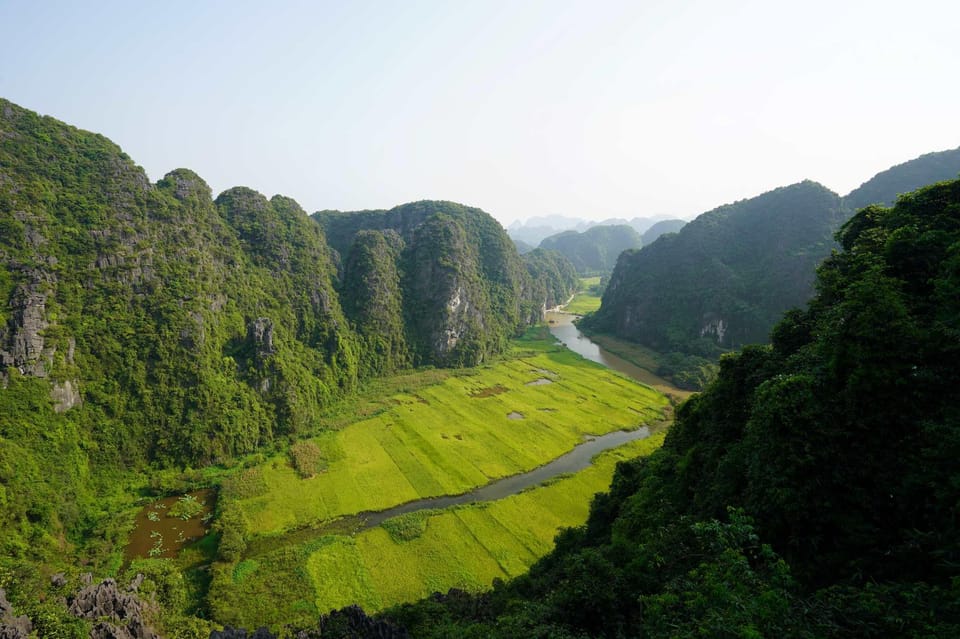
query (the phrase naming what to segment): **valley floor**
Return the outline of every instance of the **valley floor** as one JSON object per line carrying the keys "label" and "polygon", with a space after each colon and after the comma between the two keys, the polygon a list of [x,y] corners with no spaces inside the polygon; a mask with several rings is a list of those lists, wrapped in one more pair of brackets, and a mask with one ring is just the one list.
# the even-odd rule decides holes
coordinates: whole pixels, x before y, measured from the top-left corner
{"label": "valley floor", "polygon": [[514,475],[542,465],[574,448],[585,437],[662,422],[670,403],[662,394],[585,360],[545,339],[517,342],[514,357],[407,392],[396,392],[381,412],[313,439],[328,461],[327,470],[312,477],[301,479],[281,454],[243,472],[254,490],[238,499],[251,539],[247,552],[237,563],[215,562],[208,597],[210,610],[216,621],[249,627],[310,621],[318,613],[357,602],[370,612],[454,587],[475,591],[488,587],[493,579],[517,576],[550,549],[558,529],[584,523],[592,495],[608,486],[616,461],[651,452],[663,438],[657,435],[601,454],[589,468],[498,501],[402,515],[363,532],[348,526],[333,535],[338,519],[366,511],[375,511],[426,497],[463,493],[502,477]]}

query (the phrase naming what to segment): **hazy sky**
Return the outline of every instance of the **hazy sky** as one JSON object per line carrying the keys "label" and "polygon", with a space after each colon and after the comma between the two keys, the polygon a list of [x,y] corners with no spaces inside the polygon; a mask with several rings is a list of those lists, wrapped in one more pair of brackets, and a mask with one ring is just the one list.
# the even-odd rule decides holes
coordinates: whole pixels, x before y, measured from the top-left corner
{"label": "hazy sky", "polygon": [[844,194],[878,171],[921,154],[960,146],[960,1],[792,1],[533,1],[223,2],[183,1],[56,2],[0,0],[0,95],[26,107],[110,137],[144,167],[154,182],[174,167],[191,167],[217,192],[237,184],[296,198],[307,210],[381,208],[419,199],[449,199],[484,208],[503,222],[545,213],[598,218],[666,214],[686,217],[808,177]]}

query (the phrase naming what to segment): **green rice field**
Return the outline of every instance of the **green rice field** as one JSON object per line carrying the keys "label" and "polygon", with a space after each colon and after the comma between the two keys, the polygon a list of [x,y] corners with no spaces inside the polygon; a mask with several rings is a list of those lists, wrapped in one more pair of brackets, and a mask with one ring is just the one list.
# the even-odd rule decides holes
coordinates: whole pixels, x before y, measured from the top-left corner
{"label": "green rice field", "polygon": [[600,277],[580,278],[580,290],[568,304],[563,307],[563,311],[571,314],[584,315],[595,311],[599,309],[601,304],[601,297],[590,292],[591,287],[599,285]]}
{"label": "green rice field", "polygon": [[585,523],[593,495],[608,488],[616,462],[651,453],[662,443],[663,433],[599,454],[590,468],[497,501],[405,515],[368,530],[352,535],[329,535],[298,544],[278,544],[277,549],[230,569],[222,568],[215,572],[210,601],[223,601],[224,621],[241,625],[266,620],[278,627],[300,617],[308,621],[317,614],[357,603],[369,613],[455,587],[476,592],[490,587],[492,580],[520,575],[551,549],[558,530]]}
{"label": "green rice field", "polygon": [[[500,500],[406,514],[364,531],[345,524],[337,535],[332,533],[353,514],[384,509],[427,497],[464,493],[495,480],[537,468],[573,449],[585,437],[662,422],[671,408],[662,394],[584,359],[552,341],[543,329],[516,343],[511,358],[461,374],[433,376],[428,384],[406,385],[377,399],[378,410],[326,431],[310,440],[322,451],[324,470],[306,479],[297,474],[286,454],[278,454],[242,472],[247,488],[234,496],[246,523],[249,546],[239,562],[213,564],[207,600],[214,619],[239,626],[267,622],[275,628],[298,622],[312,623],[318,613],[356,603],[370,612],[454,587],[475,591],[489,587],[492,579],[518,576],[551,548],[558,529],[584,523],[592,496],[608,487],[616,461],[650,453],[662,440],[662,433],[599,454],[590,467]],[[339,407],[341,417],[350,409]]]}
{"label": "green rice field", "polygon": [[361,512],[382,509],[424,497],[463,493],[499,478],[531,470],[571,450],[587,435],[597,435],[659,421],[668,402],[661,394],[589,362],[565,349],[536,353],[477,369],[473,375],[451,377],[411,394],[394,394],[391,409],[336,431],[329,431],[313,440],[327,458],[328,470],[308,479],[301,479],[282,453],[257,467],[266,488],[259,494],[239,501],[251,531],[267,536]]}

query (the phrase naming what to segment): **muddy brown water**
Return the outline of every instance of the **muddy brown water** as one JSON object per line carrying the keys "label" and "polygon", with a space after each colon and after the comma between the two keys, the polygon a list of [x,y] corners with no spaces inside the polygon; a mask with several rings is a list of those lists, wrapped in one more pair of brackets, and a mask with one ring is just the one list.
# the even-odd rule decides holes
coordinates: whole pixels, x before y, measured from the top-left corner
{"label": "muddy brown water", "polygon": [[140,558],[172,558],[187,545],[200,539],[209,532],[209,516],[213,511],[216,496],[213,490],[208,489],[187,493],[203,504],[203,510],[188,520],[169,516],[169,511],[176,503],[181,496],[164,498],[150,503],[137,514],[134,528],[125,551],[125,562]]}

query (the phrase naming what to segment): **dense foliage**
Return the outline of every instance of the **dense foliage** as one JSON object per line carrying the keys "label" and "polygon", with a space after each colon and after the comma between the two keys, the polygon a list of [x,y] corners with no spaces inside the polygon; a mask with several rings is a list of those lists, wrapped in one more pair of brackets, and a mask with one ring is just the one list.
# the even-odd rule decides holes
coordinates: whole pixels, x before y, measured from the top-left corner
{"label": "dense foliage", "polygon": [[[117,561],[120,536],[110,515],[136,497],[124,488],[127,482],[148,483],[139,472],[154,468],[155,489],[162,493],[174,487],[166,470],[231,461],[247,453],[278,448],[316,429],[319,414],[356,389],[359,381],[416,363],[471,364],[503,349],[507,340],[544,302],[522,297],[524,291],[554,284],[534,282],[499,224],[481,211],[451,203],[419,203],[397,208],[386,217],[412,221],[393,232],[388,223],[377,231],[352,232],[339,254],[328,247],[323,229],[290,198],[265,196],[241,186],[227,190],[214,200],[204,180],[186,168],[172,171],[155,184],[111,141],[0,99],[0,555],[20,561],[54,557],[83,544],[103,544],[83,551],[100,561]],[[437,356],[426,331],[445,334],[456,346]],[[462,309],[449,304],[459,296]]]}
{"label": "dense foliage", "polygon": [[711,358],[723,349],[765,340],[771,326],[786,310],[804,302],[812,294],[814,268],[834,247],[831,235],[841,219],[840,198],[819,184],[804,182],[705,213],[673,235],[667,235],[643,249],[623,254],[604,294],[603,305],[589,326],[640,342],[662,352],[678,351]]}
{"label": "dense foliage", "polygon": [[853,212],[871,204],[893,205],[897,196],[914,190],[922,186],[945,180],[955,179],[960,173],[960,148],[951,150],[929,153],[909,161],[897,165],[879,173],[844,197],[844,205],[848,211]]}
{"label": "dense foliage", "polygon": [[640,248],[643,244],[641,236],[632,226],[624,225],[602,225],[594,226],[582,232],[572,230],[564,231],[541,240],[540,248],[554,250],[560,253],[570,260],[580,275],[590,275],[608,273],[613,270],[619,255],[624,250]]}
{"label": "dense foliage", "polygon": [[870,207],[857,214],[837,235],[842,249],[818,270],[818,293],[806,309],[791,311],[774,329],[771,346],[755,346],[722,358],[719,378],[706,391],[683,405],[661,451],[651,457],[619,465],[609,493],[596,497],[587,526],[560,535],[556,550],[524,577],[481,597],[449,596],[394,609],[389,616],[408,626],[415,636],[518,637],[893,637],[954,637],[960,635],[960,538],[956,509],[960,499],[960,358],[960,181],[935,185],[902,198],[893,209]]}
{"label": "dense foliage", "polygon": [[956,177],[960,171],[960,149],[929,154],[884,171],[843,198],[810,181],[787,187],[705,213],[679,230],[639,250],[625,253],[617,265],[599,312],[582,325],[589,332],[601,332],[638,342],[664,354],[664,366],[657,372],[685,388],[698,389],[709,376],[711,365],[722,352],[766,340],[771,328],[787,309],[803,304],[813,295],[813,269],[837,247],[831,236],[856,209],[872,203],[891,204],[897,195],[937,181]]}
{"label": "dense foliage", "polygon": [[642,236],[642,241],[644,246],[652,243],[662,235],[669,233],[674,233],[678,232],[687,224],[687,220],[676,219],[660,220],[653,224],[650,228],[643,232]]}
{"label": "dense foliage", "polygon": [[[422,201],[384,210],[351,212],[323,211],[314,215],[343,261],[344,277],[341,295],[348,312],[359,312],[364,305],[372,305],[370,285],[383,292],[392,305],[402,305],[406,348],[400,344],[399,326],[380,319],[368,328],[370,312],[383,313],[383,309],[368,309],[358,320],[358,330],[370,340],[387,340],[376,347],[393,349],[393,366],[407,362],[464,365],[475,364],[502,350],[521,324],[539,320],[547,303],[575,290],[576,283],[567,276],[567,266],[556,256],[538,256],[521,260],[513,243],[496,220],[480,210],[450,202]],[[372,239],[371,233],[382,235],[382,241]]]}
{"label": "dense foliage", "polygon": [[543,300],[543,307],[547,309],[564,304],[577,289],[579,285],[579,279],[572,263],[559,252],[538,248],[523,255],[523,261],[530,276],[531,290],[528,296],[534,300]]}

